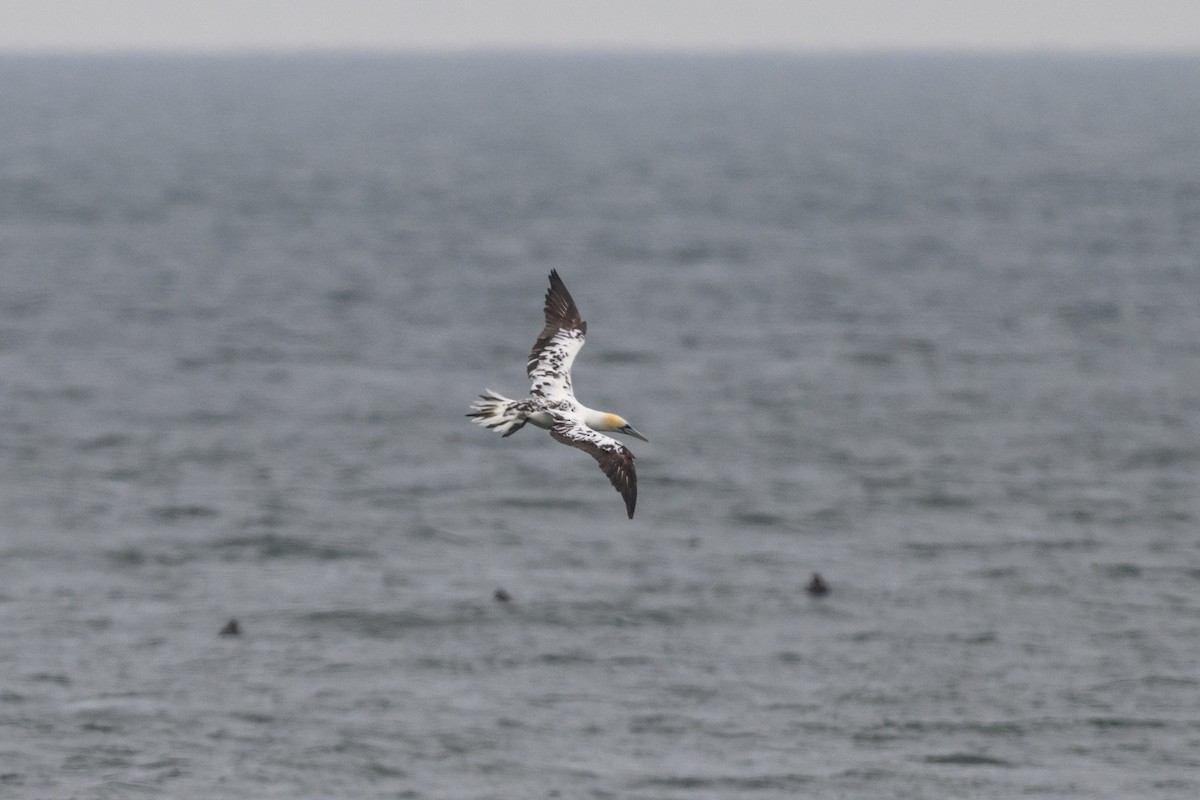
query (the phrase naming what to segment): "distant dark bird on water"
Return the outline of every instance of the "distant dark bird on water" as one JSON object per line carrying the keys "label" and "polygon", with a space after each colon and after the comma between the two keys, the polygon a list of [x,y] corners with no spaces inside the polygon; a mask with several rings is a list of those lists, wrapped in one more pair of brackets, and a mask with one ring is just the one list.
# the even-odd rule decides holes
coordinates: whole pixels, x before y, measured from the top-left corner
{"label": "distant dark bird on water", "polygon": [[555,440],[582,450],[593,457],[625,501],[629,519],[633,518],[637,496],[637,485],[633,454],[620,441],[596,432],[616,432],[649,441],[623,418],[615,414],[594,410],[579,403],[573,394],[571,370],[574,359],[584,343],[587,326],[556,270],[552,270],[549,276],[550,287],[545,298],[545,327],[535,342],[527,362],[527,374],[531,381],[530,397],[522,399],[511,399],[487,389],[473,405],[470,416],[477,423],[509,437],[528,422],[548,430]]}
{"label": "distant dark bird on water", "polygon": [[226,636],[235,636],[241,634],[241,629],[239,623],[235,618],[231,618],[221,630],[220,629],[219,635]]}
{"label": "distant dark bird on water", "polygon": [[822,597],[829,594],[830,589],[819,573],[813,573],[812,577],[806,588],[807,593],[815,597]]}
{"label": "distant dark bird on water", "polygon": [[509,602],[512,598],[509,592],[503,588],[497,588],[493,594],[493,598],[496,602],[505,603]]}

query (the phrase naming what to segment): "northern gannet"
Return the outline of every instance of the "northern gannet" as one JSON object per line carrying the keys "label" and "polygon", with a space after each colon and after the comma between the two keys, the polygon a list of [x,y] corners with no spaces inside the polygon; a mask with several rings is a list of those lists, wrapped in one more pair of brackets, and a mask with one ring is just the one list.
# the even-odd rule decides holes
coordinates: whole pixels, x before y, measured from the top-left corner
{"label": "northern gannet", "polygon": [[582,450],[595,458],[625,502],[629,519],[633,518],[637,495],[636,474],[633,454],[621,442],[597,432],[614,432],[633,436],[644,441],[649,441],[619,415],[594,410],[579,403],[574,396],[570,372],[573,361],[585,342],[586,324],[556,270],[552,270],[549,276],[550,287],[545,295],[545,326],[532,348],[527,364],[527,373],[531,381],[530,397],[516,401],[488,389],[471,406],[473,411],[467,415],[476,423],[499,432],[507,438],[528,423],[548,430],[554,439]]}

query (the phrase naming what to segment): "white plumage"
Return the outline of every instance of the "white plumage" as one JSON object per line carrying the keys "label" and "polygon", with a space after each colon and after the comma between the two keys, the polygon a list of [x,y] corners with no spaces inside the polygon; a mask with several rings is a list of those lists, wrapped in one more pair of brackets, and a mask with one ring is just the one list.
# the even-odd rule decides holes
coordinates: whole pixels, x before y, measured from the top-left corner
{"label": "white plumage", "polygon": [[600,432],[617,432],[649,441],[620,416],[586,407],[575,399],[571,381],[571,367],[585,340],[587,326],[556,270],[552,270],[549,277],[550,286],[545,297],[545,326],[532,348],[527,364],[527,373],[531,382],[530,397],[512,400],[488,389],[472,406],[473,412],[468,414],[476,423],[510,436],[527,423],[549,430],[554,439],[582,450],[593,456],[624,500],[629,518],[633,518],[637,495],[636,474],[633,454],[619,441]]}

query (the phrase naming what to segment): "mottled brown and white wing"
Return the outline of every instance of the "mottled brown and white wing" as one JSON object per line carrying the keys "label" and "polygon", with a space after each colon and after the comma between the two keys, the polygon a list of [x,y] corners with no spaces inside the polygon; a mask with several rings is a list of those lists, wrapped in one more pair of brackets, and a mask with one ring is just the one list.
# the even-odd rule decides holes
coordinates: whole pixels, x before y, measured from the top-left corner
{"label": "mottled brown and white wing", "polygon": [[578,448],[591,455],[595,459],[614,487],[624,498],[629,519],[633,519],[637,496],[637,481],[633,453],[619,441],[594,431],[573,419],[560,418],[550,429],[551,436],[559,442]]}
{"label": "mottled brown and white wing", "polygon": [[531,395],[553,401],[574,400],[570,371],[575,357],[585,342],[586,324],[581,318],[577,308],[556,270],[552,270],[549,277],[550,285],[545,298],[545,327],[537,339],[528,358],[527,373],[531,381]]}

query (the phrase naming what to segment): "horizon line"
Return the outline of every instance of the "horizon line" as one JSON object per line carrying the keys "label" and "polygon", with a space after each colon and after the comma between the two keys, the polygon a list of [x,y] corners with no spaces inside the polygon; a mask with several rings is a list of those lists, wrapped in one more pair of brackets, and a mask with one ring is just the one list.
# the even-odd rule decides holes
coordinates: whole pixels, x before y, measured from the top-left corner
{"label": "horizon line", "polygon": [[1200,58],[1200,46],[1143,47],[1127,45],[970,45],[948,44],[896,45],[832,45],[826,46],[798,45],[578,45],[520,44],[348,45],[344,44],[276,45],[229,44],[205,46],[116,45],[0,47],[0,57],[65,57],[150,56],[154,57],[295,56],[551,55],[558,56],[825,56],[1055,56],[1149,58]]}

